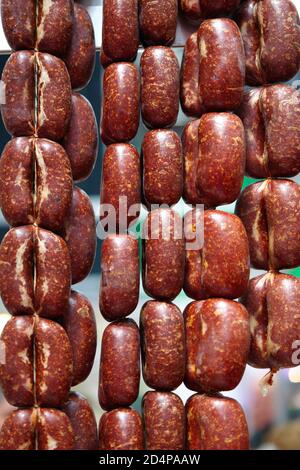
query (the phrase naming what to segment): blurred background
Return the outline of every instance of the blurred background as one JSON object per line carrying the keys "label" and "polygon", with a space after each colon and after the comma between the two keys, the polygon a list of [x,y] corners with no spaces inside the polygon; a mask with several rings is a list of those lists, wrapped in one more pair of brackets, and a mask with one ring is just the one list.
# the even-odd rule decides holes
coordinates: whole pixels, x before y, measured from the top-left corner
{"label": "blurred background", "polygon": [[[300,366],[293,369],[280,371],[274,378],[274,383],[266,397],[262,395],[260,381],[267,374],[269,370],[258,370],[248,366],[240,385],[232,392],[224,394],[238,400],[243,407],[247,417],[250,431],[252,448],[271,449],[300,449]],[[96,316],[98,329],[98,346],[94,366],[92,372],[87,380],[75,388],[87,397],[93,408],[98,419],[101,415],[101,411],[98,401],[98,378],[101,340],[102,332],[107,324],[99,312],[98,299],[100,265],[99,260],[102,240],[98,240],[97,253],[93,269],[89,277],[84,281],[74,286],[76,290],[80,291],[86,295],[93,304]],[[89,179],[78,185],[88,193],[92,201],[97,219],[99,212],[99,197],[102,157],[105,150],[104,146],[100,144],[97,162],[93,173]],[[92,103],[99,124],[100,117],[102,72],[99,60],[99,53],[97,53],[95,70],[89,86],[80,92]],[[94,22],[97,46],[99,46],[101,35],[101,10],[102,0],[87,0],[78,2],[87,5]],[[188,26],[181,22],[178,28],[178,32],[174,49],[180,64],[182,59],[184,39],[196,29]],[[8,56],[7,46],[3,45],[3,34],[0,30],[0,75]],[[5,401],[0,390],[0,428],[6,415],[10,412],[11,408]],[[132,142],[140,152],[144,134],[147,130],[141,122],[138,134]],[[10,138],[0,119],[0,153]],[[132,317],[138,322],[141,306],[149,299],[141,287],[140,302]],[[173,301],[182,311],[191,300],[182,293]],[[188,122],[188,118],[180,111],[175,130],[181,135],[184,125]],[[0,333],[9,318],[0,300]],[[134,406],[139,412],[143,394],[149,389],[141,380],[140,395]],[[192,393],[182,385],[176,391],[185,402]],[[0,213],[0,241],[8,230],[7,224]],[[174,208],[182,215],[190,208],[181,200]],[[137,227],[138,231],[147,213],[143,208]],[[234,204],[220,207],[223,211],[234,212]],[[257,180],[245,177],[244,182],[244,188]],[[287,272],[300,277],[300,268]],[[251,278],[262,272],[251,270]],[[300,11],[300,1],[293,1]],[[141,50],[135,64],[139,66]],[[300,177],[294,178],[300,184]],[[300,79],[300,75],[293,80]]]}

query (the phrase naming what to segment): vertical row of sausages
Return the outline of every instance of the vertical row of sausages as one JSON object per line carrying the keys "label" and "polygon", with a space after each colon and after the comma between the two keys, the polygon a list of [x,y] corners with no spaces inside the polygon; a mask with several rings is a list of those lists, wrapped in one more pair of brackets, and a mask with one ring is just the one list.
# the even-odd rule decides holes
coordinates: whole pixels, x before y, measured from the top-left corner
{"label": "vertical row of sausages", "polygon": [[277,3],[273,0],[259,1],[248,0],[243,2],[236,18],[242,34],[246,57],[246,80],[249,85],[264,85],[244,93],[242,104],[237,112],[244,124],[246,141],[246,172],[250,177],[264,179],[249,186],[240,195],[236,207],[236,213],[241,219],[245,227],[249,242],[251,267],[267,271],[250,281],[248,289],[241,298],[241,303],[246,306],[250,317],[251,337],[248,363],[257,368],[269,367],[273,373],[284,367],[293,367],[297,365],[293,360],[293,354],[300,331],[296,307],[300,293],[299,279],[291,275],[280,273],[280,270],[297,268],[300,264],[299,252],[300,244],[300,197],[299,186],[295,181],[286,179],[299,174],[298,153],[300,138],[298,127],[300,94],[297,89],[286,84],[272,84],[276,82],[290,80],[298,72],[300,63],[299,51],[294,47],[299,38],[299,19],[296,8],[291,0],[283,0]]}
{"label": "vertical row of sausages", "polygon": [[70,388],[86,379],[92,368],[96,347],[96,326],[93,308],[86,296],[71,290],[71,285],[83,280],[89,273],[93,263],[95,251],[95,219],[91,203],[87,195],[72,183],[89,177],[95,162],[98,143],[98,132],[93,109],[84,97],[72,91],[83,88],[89,82],[94,68],[95,46],[92,22],[86,9],[70,0],[61,0],[57,2],[4,0],[1,4],[2,23],[9,43],[14,50],[4,68],[2,79],[4,83],[5,99],[1,107],[3,121],[12,139],[5,147],[0,162],[0,204],[4,216],[11,227],[0,245],[0,292],[4,304],[12,316],[4,328],[1,337],[5,360],[0,366],[0,385],[8,402],[19,408],[7,418],[0,431],[0,449],[41,450],[94,449],[98,447],[95,417],[86,399],[77,393],[70,393]]}
{"label": "vertical row of sausages", "polygon": [[[242,39],[237,26],[232,20],[224,19],[207,21],[189,40],[180,78],[179,65],[173,51],[167,47],[173,40],[174,2],[165,2],[158,15],[156,9],[159,2],[141,1],[137,17],[137,1],[105,1],[104,8],[102,64],[104,68],[101,137],[107,148],[104,154],[101,193],[101,223],[109,233],[103,242],[101,257],[100,312],[110,324],[104,330],[102,341],[99,384],[99,403],[104,410],[99,429],[100,449],[113,450],[172,450],[214,448],[246,449],[249,445],[247,424],[242,410],[235,401],[225,399],[219,392],[235,388],[242,378],[248,357],[250,342],[249,318],[245,307],[233,300],[246,293],[249,276],[249,251],[246,231],[238,216],[215,210],[216,206],[233,202],[240,193],[245,169],[246,151],[244,127],[241,118],[230,113],[242,103],[245,74],[245,61]],[[153,208],[160,204],[175,205],[183,194],[189,205],[204,204],[209,210],[203,213],[195,208],[187,214],[184,221],[172,208]],[[202,119],[187,124],[182,140],[170,128],[176,124],[180,97],[185,113]],[[142,264],[142,281],[145,292],[153,299],[145,303],[140,313],[140,326],[127,317],[137,308],[139,297],[139,272],[140,260]],[[150,211],[143,225],[141,251],[137,239],[127,231],[139,217],[141,200]],[[141,151],[142,165],[136,150],[130,143],[139,129],[139,111],[148,130],[144,137]],[[139,394],[140,368],[145,382],[152,390],[144,395],[142,403],[142,417],[131,407]],[[183,381],[190,390],[200,393],[185,407],[174,391]],[[190,303],[183,315],[173,301],[183,289],[195,302]],[[139,25],[142,32],[142,42],[148,46],[141,55],[140,75],[132,62],[137,55]],[[219,12],[229,13],[240,2],[220,2]],[[110,209],[118,218],[111,233],[108,229]],[[214,16],[207,2],[203,2],[207,17]],[[226,427],[219,409],[224,408],[226,415]],[[222,368],[217,374],[216,357]],[[204,432],[202,421],[206,423],[211,419]]]}

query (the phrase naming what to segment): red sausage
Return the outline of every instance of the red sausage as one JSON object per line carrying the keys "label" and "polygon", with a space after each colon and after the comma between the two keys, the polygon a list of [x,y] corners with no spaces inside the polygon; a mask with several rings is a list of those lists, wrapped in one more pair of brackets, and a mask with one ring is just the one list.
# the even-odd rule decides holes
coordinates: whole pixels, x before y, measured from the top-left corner
{"label": "red sausage", "polygon": [[299,364],[294,358],[294,352],[297,358],[297,352],[295,347],[299,338],[300,330],[299,326],[298,313],[300,297],[300,282],[299,278],[286,274],[271,272],[264,274],[251,279],[248,290],[241,300],[247,309],[250,315],[251,337],[251,347],[248,361],[253,367],[264,368],[268,367],[273,370],[277,370],[283,367],[294,367]]}
{"label": "red sausage", "polygon": [[172,127],[176,122],[179,109],[179,98],[180,78],[178,61],[175,54],[170,48],[161,46],[153,46],[148,48],[143,52],[140,63],[141,69],[141,104],[143,121],[148,128],[157,128]]}
{"label": "red sausage", "polygon": [[108,410],[121,406],[129,406],[137,399],[139,391],[140,375],[140,344],[139,329],[134,321],[126,319],[122,321],[112,323],[107,326],[103,334],[102,342],[100,368],[99,395],[99,399],[100,405],[103,409]]}
{"label": "red sausage", "polygon": [[207,207],[214,207],[234,202],[239,195],[242,187],[244,177],[245,165],[245,140],[243,124],[237,116],[227,113],[210,113],[202,116],[200,120],[199,129],[199,155],[197,169],[196,184],[199,197],[199,201]]}
{"label": "red sausage", "polygon": [[145,430],[145,448],[148,450],[183,450],[185,447],[185,413],[184,406],[181,399],[173,393],[155,391],[151,391],[144,394],[142,405]]}
{"label": "red sausage", "polygon": [[143,282],[144,288],[148,295],[159,300],[173,300],[180,292],[183,286],[184,270],[184,248],[183,227],[181,217],[174,211],[167,209],[158,209],[149,213],[143,227],[143,241],[144,245],[143,252]]}
{"label": "red sausage", "polygon": [[126,142],[132,140],[135,136],[137,132],[139,124],[139,77],[137,69],[134,64],[126,63],[112,64],[106,68],[103,79],[103,103],[101,125],[101,135],[103,142],[107,145],[114,142]]}
{"label": "red sausage", "polygon": [[[139,271],[139,253],[138,240],[129,235],[122,234],[120,235],[111,235],[104,240],[102,245],[101,262],[100,297],[99,301],[100,312],[107,321],[119,320],[131,314],[135,309],[138,303],[140,278]],[[114,299],[113,303],[110,299]]]}
{"label": "red sausage", "polygon": [[296,182],[282,179],[274,180],[269,179],[262,182],[255,183],[247,187],[242,193],[237,203],[236,212],[240,217],[245,226],[249,241],[251,265],[259,269],[269,270],[290,269],[300,265],[300,188]]}
{"label": "red sausage", "polygon": [[166,0],[163,2],[157,2],[157,0],[139,0],[139,23],[142,40],[147,45],[166,45],[170,46],[175,40],[177,21],[177,15],[178,9],[177,0]]}
{"label": "red sausage", "polygon": [[224,397],[220,394],[210,395],[196,395],[191,396],[186,405],[187,423],[187,450],[249,450],[249,434],[246,419],[243,411],[238,402],[230,398]]}
{"label": "red sausage", "polygon": [[93,266],[96,250],[96,222],[92,204],[87,194],[82,190],[74,186],[72,201],[67,221],[65,221],[65,240],[69,250],[71,261],[72,283],[73,285],[85,279],[89,274]]}
{"label": "red sausage", "polygon": [[107,230],[105,226],[107,218],[107,212],[112,208],[115,212],[115,219],[116,225],[113,231],[117,232],[126,230],[139,216],[140,212],[141,194],[141,180],[140,157],[135,147],[129,144],[118,143],[110,145],[106,150],[103,159],[101,194],[101,211],[100,220],[103,224],[104,230]]}
{"label": "red sausage", "polygon": [[181,68],[181,76],[180,91],[181,105],[184,112],[187,116],[199,117],[205,112],[199,91],[199,72],[200,58],[198,44],[198,35],[195,31],[188,39],[185,45]]}
{"label": "red sausage", "polygon": [[244,373],[248,356],[250,344],[250,338],[249,315],[245,308],[238,303],[231,300],[221,299],[210,299],[200,302],[193,302],[186,307],[184,314],[185,320],[187,356],[185,379],[186,386],[190,389],[199,392],[212,392],[230,390],[234,389],[240,382]]}

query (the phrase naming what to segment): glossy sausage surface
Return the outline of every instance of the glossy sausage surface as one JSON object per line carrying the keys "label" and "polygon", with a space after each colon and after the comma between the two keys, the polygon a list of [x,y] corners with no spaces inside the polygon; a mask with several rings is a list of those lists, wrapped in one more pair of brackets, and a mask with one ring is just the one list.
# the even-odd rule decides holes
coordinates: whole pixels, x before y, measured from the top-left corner
{"label": "glossy sausage surface", "polygon": [[144,394],[142,405],[145,430],[145,448],[148,450],[183,450],[185,447],[185,413],[184,406],[181,399],[177,395],[173,393],[155,391],[151,391]]}
{"label": "glossy sausage surface", "polygon": [[[138,303],[140,278],[139,273],[139,249],[137,239],[129,235],[122,234],[120,235],[111,235],[104,240],[102,245],[101,262],[100,295],[99,304],[101,313],[107,321],[119,320],[131,314],[135,309]],[[114,298],[114,302],[110,301]]]}
{"label": "glossy sausage surface", "polygon": [[236,212],[240,217],[246,229],[249,241],[251,263],[254,268],[267,270],[270,268],[275,270],[284,269],[290,269],[299,266],[300,262],[300,232],[299,228],[300,194],[300,189],[298,184],[294,181],[283,179],[274,180],[270,179],[261,182],[255,183],[247,187],[242,193],[237,203]]}
{"label": "glossy sausage surface", "polygon": [[174,390],[182,383],[185,367],[185,337],[182,313],[174,304],[164,302],[152,301],[148,301],[143,306],[140,317],[140,324],[142,345],[143,373],[144,380],[149,387],[159,390]]}
{"label": "glossy sausage surface", "polygon": [[139,391],[140,375],[140,340],[139,329],[134,321],[126,319],[122,321],[112,323],[107,326],[103,334],[102,342],[100,368],[99,393],[99,401],[102,408],[106,410],[110,410],[117,407],[129,406],[137,399]]}
{"label": "glossy sausage surface", "polygon": [[200,96],[207,111],[230,111],[236,109],[240,105],[242,100],[245,77],[245,59],[242,38],[236,23],[229,19],[214,19],[204,21],[198,31],[198,42],[200,54],[199,75],[199,86]]}
{"label": "glossy sausage surface", "polygon": [[75,284],[85,279],[89,274],[93,265],[96,252],[96,221],[92,203],[88,195],[78,187],[74,186],[72,200],[67,220],[65,222],[65,240],[69,250],[71,260],[72,284]]}
{"label": "glossy sausage surface", "polygon": [[96,53],[94,32],[93,25],[89,14],[87,10],[84,6],[74,2],[74,12],[71,41],[68,45],[67,52],[64,58],[70,76],[72,88],[75,89],[81,89],[88,85],[91,79],[94,69]]}
{"label": "glossy sausage surface", "polygon": [[188,388],[201,393],[206,392],[231,390],[235,388],[241,380],[245,370],[250,346],[250,335],[249,316],[245,308],[237,302],[224,299],[210,299],[199,302],[193,302],[187,306],[184,313],[186,333],[187,360],[186,364],[185,383]]}
{"label": "glossy sausage surface", "polygon": [[244,177],[245,165],[245,138],[243,125],[241,121],[237,116],[227,113],[211,113],[203,115],[200,119],[199,130],[199,155],[197,169],[196,184],[199,197],[199,201],[207,207],[214,207],[234,202],[239,195],[242,187]]}
{"label": "glossy sausage surface", "polygon": [[109,65],[105,70],[103,81],[103,103],[101,125],[101,138],[106,145],[115,142],[126,142],[132,140],[135,136],[137,132],[139,124],[139,75],[137,69],[134,64],[123,62]]}
{"label": "glossy sausage surface", "polygon": [[142,146],[143,162],[143,189],[145,200],[150,204],[165,204],[171,206],[177,203],[181,197],[183,184],[183,175],[182,148],[180,138],[174,131],[162,129],[150,131],[145,134]]}
{"label": "glossy sausage surface", "polygon": [[102,38],[103,50],[106,55],[114,61],[133,61],[135,58],[137,53],[139,42],[138,15],[138,0],[105,0],[103,6],[103,27]]}
{"label": "glossy sausage surface", "polygon": [[[247,235],[241,220],[237,217],[231,214],[216,210],[208,210],[203,213],[196,210],[187,213],[185,217],[186,240],[193,240],[192,234],[197,235],[195,245],[186,250],[185,279],[184,288],[187,295],[197,300],[203,300],[212,297],[222,297],[230,299],[235,299],[242,295],[247,288],[249,277],[249,251]],[[204,232],[204,241],[203,246],[200,245],[202,229]]]}
{"label": "glossy sausage surface", "polygon": [[186,405],[187,423],[187,450],[249,450],[249,434],[246,419],[243,411],[238,402],[230,398],[224,397],[220,394],[210,395],[196,395],[191,396]]}
{"label": "glossy sausage surface", "polygon": [[148,128],[159,128],[172,127],[176,122],[179,109],[179,98],[180,78],[178,61],[175,54],[170,48],[161,46],[151,46],[144,51],[142,55],[140,64],[141,70],[141,103],[142,117],[145,124]]}
{"label": "glossy sausage surface", "polygon": [[159,300],[173,300],[180,292],[183,286],[184,270],[184,243],[182,219],[176,212],[169,209],[158,209],[149,213],[143,227],[143,233],[144,237],[143,242],[143,282],[144,288],[148,295]]}
{"label": "glossy sausage surface", "polygon": [[260,368],[269,368],[275,371],[283,367],[295,367],[297,364],[297,353],[296,348],[299,332],[298,310],[300,295],[300,282],[299,278],[286,274],[273,272],[269,272],[251,279],[247,293],[240,299],[247,309],[250,315],[251,337],[251,347],[249,357],[249,362],[252,366]]}

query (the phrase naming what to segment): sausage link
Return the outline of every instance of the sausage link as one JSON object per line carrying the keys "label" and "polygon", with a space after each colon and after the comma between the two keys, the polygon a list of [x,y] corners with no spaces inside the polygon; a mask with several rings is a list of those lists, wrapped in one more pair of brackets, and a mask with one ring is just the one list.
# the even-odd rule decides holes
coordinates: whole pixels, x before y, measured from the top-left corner
{"label": "sausage link", "polygon": [[[139,251],[138,240],[129,235],[120,234],[122,235],[109,235],[103,242],[101,256],[101,269],[100,292],[99,304],[101,313],[107,321],[119,320],[131,314],[135,309],[138,303],[140,278],[139,273]],[[114,299],[113,303],[110,299]]]}
{"label": "sausage link", "polygon": [[144,444],[142,422],[141,418],[137,411],[129,408],[119,408],[103,414],[100,420],[99,427],[100,450],[144,450]]}
{"label": "sausage link", "polygon": [[32,254],[34,249],[34,243],[32,229],[31,225],[12,229],[4,236],[0,248],[0,292],[3,303],[8,311],[13,315],[25,315],[34,313],[34,295],[33,272],[33,258]]}
{"label": "sausage link", "polygon": [[97,335],[96,322],[93,308],[87,297],[75,291],[71,291],[68,308],[64,314],[62,324],[68,336],[72,348],[73,366],[73,376],[72,387],[84,381],[90,373],[93,366],[96,351]]}
{"label": "sausage link", "polygon": [[187,116],[196,117],[200,117],[205,112],[199,91],[199,72],[200,58],[198,44],[198,35],[195,31],[187,40],[185,45],[181,68],[180,95],[182,109]]}
{"label": "sausage link", "polygon": [[33,408],[29,408],[27,409],[17,409],[7,416],[2,425],[0,432],[0,450],[35,450],[35,435],[37,415],[37,410]]}
{"label": "sausage link", "polygon": [[38,104],[36,130],[38,136],[47,138],[56,141],[60,141],[65,135],[67,131],[71,114],[71,84],[69,75],[66,67],[63,61],[58,58],[46,53],[38,53],[36,56],[37,78],[37,94]]}
{"label": "sausage link", "polygon": [[89,14],[87,10],[84,6],[74,2],[74,14],[71,40],[66,54],[64,58],[70,76],[72,88],[77,90],[86,87],[90,81],[94,70],[96,53],[94,32],[93,25]]}
{"label": "sausage link", "polygon": [[72,107],[71,116],[68,129],[63,139],[62,144],[67,153],[71,163],[73,178],[75,182],[81,181],[88,178],[92,172],[95,165],[98,152],[98,129],[94,111],[89,101],[83,96],[77,93],[72,93]]}
{"label": "sausage link", "polygon": [[203,300],[212,297],[222,297],[232,299],[240,297],[247,290],[249,275],[249,251],[247,235],[241,220],[237,217],[231,214],[216,210],[209,210],[205,211],[203,216],[201,212],[193,210],[187,213],[185,217],[185,230],[186,234],[195,233],[195,227],[200,226],[202,217],[204,217],[204,245],[186,250],[186,257],[185,280],[184,289],[187,295],[197,300]]}
{"label": "sausage link", "polygon": [[196,184],[199,196],[199,201],[208,207],[214,207],[234,202],[239,195],[242,188],[245,168],[245,141],[244,128],[241,121],[237,116],[227,113],[210,113],[205,115],[200,119],[199,130],[199,155],[197,169]]}
{"label": "sausage link", "polygon": [[4,67],[2,75],[2,80],[4,84],[5,103],[1,105],[2,118],[7,132],[15,136],[29,136],[35,133],[35,128],[34,116],[35,112],[35,78],[34,74],[35,66],[35,55],[33,51],[19,51],[12,54],[7,61]]}
{"label": "sausage link", "polygon": [[138,0],[104,0],[103,9],[103,19],[102,42],[103,52],[114,61],[132,61],[136,58],[139,42],[138,13]]}
{"label": "sausage link", "polygon": [[142,144],[143,164],[143,187],[144,197],[148,204],[165,204],[171,206],[177,203],[181,197],[183,188],[183,175],[182,148],[179,136],[173,130],[154,130],[146,133]]}
{"label": "sausage link", "polygon": [[21,316],[10,319],[6,324],[1,335],[2,348],[5,362],[0,363],[0,382],[3,393],[7,401],[14,406],[26,407],[34,405],[34,384],[33,347],[34,321],[33,317],[25,317]]}
{"label": "sausage link", "polygon": [[66,414],[56,409],[46,408],[30,408],[28,409],[19,409],[11,413],[6,419],[0,431],[0,450],[72,450],[74,447],[74,437],[70,421]]}
{"label": "sausage link", "polygon": [[275,370],[284,367],[294,367],[297,365],[293,360],[293,354],[296,350],[293,346],[299,338],[300,330],[298,316],[298,308],[300,300],[300,282],[299,278],[286,274],[271,272],[256,277],[250,281],[248,291],[241,300],[249,312],[250,317],[251,335],[251,347],[248,361],[252,366],[260,368],[268,368]]}
{"label": "sausage link", "polygon": [[75,443],[74,435],[70,421],[66,414],[60,410],[48,408],[38,409],[37,434],[37,450],[73,450]]}
{"label": "sausage link", "polygon": [[176,33],[178,8],[177,0],[166,0],[163,2],[157,2],[157,0],[139,0],[139,21],[140,31],[143,42],[147,45],[163,45],[170,46],[174,42]]}
{"label": "sausage link", "polygon": [[289,0],[282,0],[278,2],[275,0],[259,0],[255,2],[252,0],[247,0],[242,6],[237,17],[237,21],[242,33],[245,46],[247,70],[247,77],[249,85],[266,84],[290,80],[297,74],[300,64],[300,54],[297,45],[300,41],[299,20],[297,9],[293,2]]}
{"label": "sausage link", "polygon": [[116,225],[114,231],[119,232],[126,231],[130,224],[134,222],[140,215],[141,191],[141,179],[140,158],[136,148],[129,144],[118,143],[110,145],[105,152],[103,160],[102,174],[101,195],[101,205],[103,209],[101,211],[100,220],[103,224],[105,230],[106,216],[106,205],[109,205],[115,212],[115,219]]}
{"label": "sausage link", "polygon": [[66,403],[72,382],[73,366],[71,345],[65,330],[57,323],[47,319],[37,318],[35,328],[35,362],[36,398],[37,404],[41,406],[59,407]]}
{"label": "sausage link", "polygon": [[268,180],[250,185],[243,191],[237,203],[236,212],[240,217],[245,226],[249,240],[250,252],[250,257],[252,266],[258,269],[272,270],[291,269],[300,265],[300,187],[296,182],[282,179],[280,180]]}
{"label": "sausage link", "polygon": [[143,412],[143,418],[145,429],[145,448],[148,450],[183,450],[185,447],[185,413],[184,406],[181,399],[173,393],[164,392],[150,391],[144,395],[142,404]]}
{"label": "sausage link", "polygon": [[228,15],[238,7],[241,0],[214,0],[213,2],[210,0],[200,0],[200,3],[202,14],[205,18],[213,18],[217,16],[221,16]]}
{"label": "sausage link", "polygon": [[245,76],[245,59],[242,38],[236,23],[229,19],[214,19],[204,21],[198,31],[198,41],[200,53],[199,74],[199,84],[200,96],[204,106],[207,111],[231,111],[239,107],[242,101]]}
{"label": "sausage link", "polygon": [[181,312],[175,305],[169,303],[154,301],[148,301],[144,305],[141,311],[140,320],[140,326],[142,342],[143,374],[145,383],[151,388],[162,390],[174,390],[182,383],[185,369],[185,339],[183,319]]}
{"label": "sausage link", "polygon": [[68,400],[63,409],[63,410],[70,420],[74,435],[75,441],[74,450],[98,450],[97,424],[93,410],[84,396],[77,392],[71,392]]}
{"label": "sausage link", "polygon": [[63,239],[53,233],[46,230],[31,226],[12,228],[4,237],[0,247],[0,293],[7,310],[13,315],[23,315],[37,313],[42,316],[49,317],[58,317],[67,308],[70,291],[71,272],[69,251]]}
{"label": "sausage link", "polygon": [[71,206],[73,182],[70,163],[67,155],[61,145],[46,139],[35,139],[34,144],[35,176],[35,214],[34,218],[37,225],[53,231],[61,233],[63,229],[65,219],[68,215]]}
{"label": "sausage link", "polygon": [[107,145],[114,142],[126,142],[132,140],[135,136],[137,132],[139,124],[139,77],[137,69],[134,64],[126,63],[116,63],[107,67],[104,73],[103,84],[103,103],[101,123],[101,135],[103,142]]}
{"label": "sausage link", "polygon": [[[19,51],[12,54],[5,65],[2,76],[5,88],[5,103],[1,106],[3,121],[8,132],[15,136],[29,136],[35,134],[40,137],[44,137],[59,142],[64,136],[67,130],[71,112],[71,88],[70,79],[65,64],[58,58],[46,53],[35,53],[31,51]],[[36,100],[37,98],[37,112],[35,117]],[[35,98],[36,85],[38,90]]]}
{"label": "sausage link", "polygon": [[34,143],[33,139],[25,137],[21,137],[10,140],[6,145],[3,151],[0,161],[0,204],[3,215],[10,225],[15,226],[30,224],[34,223],[34,204],[32,191],[32,187],[34,179],[33,151]]}
{"label": "sausage link", "polygon": [[179,109],[179,100],[180,78],[178,61],[175,54],[170,48],[161,46],[153,46],[146,49],[143,53],[141,59],[141,101],[143,121],[148,128],[157,128],[172,127],[176,122]]}
{"label": "sausage link", "polygon": [[107,56],[104,52],[102,47],[101,46],[100,53],[100,64],[101,64],[103,68],[105,68],[109,65],[113,63],[113,60]]}
{"label": "sausage link", "polygon": [[36,32],[36,49],[43,52],[47,52],[54,55],[63,57],[71,40],[72,35],[73,17],[74,12],[73,7],[74,4],[72,0],[57,0],[53,1],[43,0],[38,0],[37,5]]}
{"label": "sausage link", "polygon": [[143,226],[143,281],[144,289],[148,295],[159,300],[173,300],[180,292],[182,288],[184,279],[184,247],[183,226],[181,217],[174,211],[167,209],[157,209],[148,214]]}
{"label": "sausage link", "polygon": [[108,410],[120,406],[129,406],[137,399],[139,391],[140,375],[140,344],[139,329],[134,321],[126,319],[122,321],[112,323],[105,328],[103,335],[102,342],[100,366],[99,399],[100,405],[103,409]]}
{"label": "sausage link", "polygon": [[246,419],[243,411],[238,402],[230,398],[224,397],[220,394],[206,395],[200,395],[196,394],[191,397],[186,404],[187,424],[187,450],[249,450],[249,434]]}
{"label": "sausage link", "polygon": [[192,23],[198,24],[200,22],[201,18],[201,11],[200,0],[180,0],[180,5],[181,11],[183,15],[186,19]]}
{"label": "sausage link", "polygon": [[184,313],[186,333],[187,361],[185,377],[185,384],[190,389],[201,393],[231,390],[235,388],[241,380],[245,370],[250,346],[250,338],[249,315],[245,308],[237,302],[224,299],[211,299],[199,302],[193,302],[187,306]]}
{"label": "sausage link", "polygon": [[260,62],[260,32],[256,15],[258,0],[248,0],[243,2],[236,15],[235,19],[240,29],[244,45],[246,64],[246,83],[250,85],[257,85],[266,82],[266,78],[264,70],[262,70]]}
{"label": "sausage link", "polygon": [[65,223],[65,240],[69,250],[71,261],[72,284],[75,284],[83,280],[87,277],[91,270],[94,262],[96,249],[96,222],[92,204],[87,194],[82,190],[74,186],[72,201],[68,219]]}
{"label": "sausage link", "polygon": [[63,148],[57,143],[43,139],[35,139],[24,137],[12,139],[5,147],[0,162],[0,200],[3,213],[7,221],[14,226],[36,223],[37,225],[57,232],[61,232],[64,224],[64,220],[70,210],[72,191],[72,180],[69,160]]}
{"label": "sausage link", "polygon": [[242,104],[237,112],[241,119],[242,119],[245,131],[246,147],[246,171],[249,176],[257,178],[266,178],[270,176],[269,172],[265,142],[265,125],[262,114],[260,110],[260,99],[261,89],[255,88],[247,92],[245,92]]}
{"label": "sausage link", "polygon": [[183,130],[182,137],[182,142],[184,165],[184,176],[183,197],[186,203],[195,205],[200,203],[200,199],[197,188],[196,184],[196,180],[199,156],[199,128],[200,120],[194,120],[187,123]]}
{"label": "sausage link", "polygon": [[35,45],[36,14],[36,0],[2,0],[1,5],[1,17],[3,29],[7,40],[11,48],[15,50],[21,50],[34,49]]}
{"label": "sausage link", "polygon": [[300,142],[300,133],[299,129],[300,119],[299,106],[300,108],[300,94],[295,88],[285,85],[273,85],[256,90],[252,90],[245,94],[243,103],[239,111],[239,113],[244,123],[245,127],[247,142],[247,170],[249,175],[256,178],[277,177],[292,177],[298,174],[300,170],[300,165],[298,157],[298,149]]}

